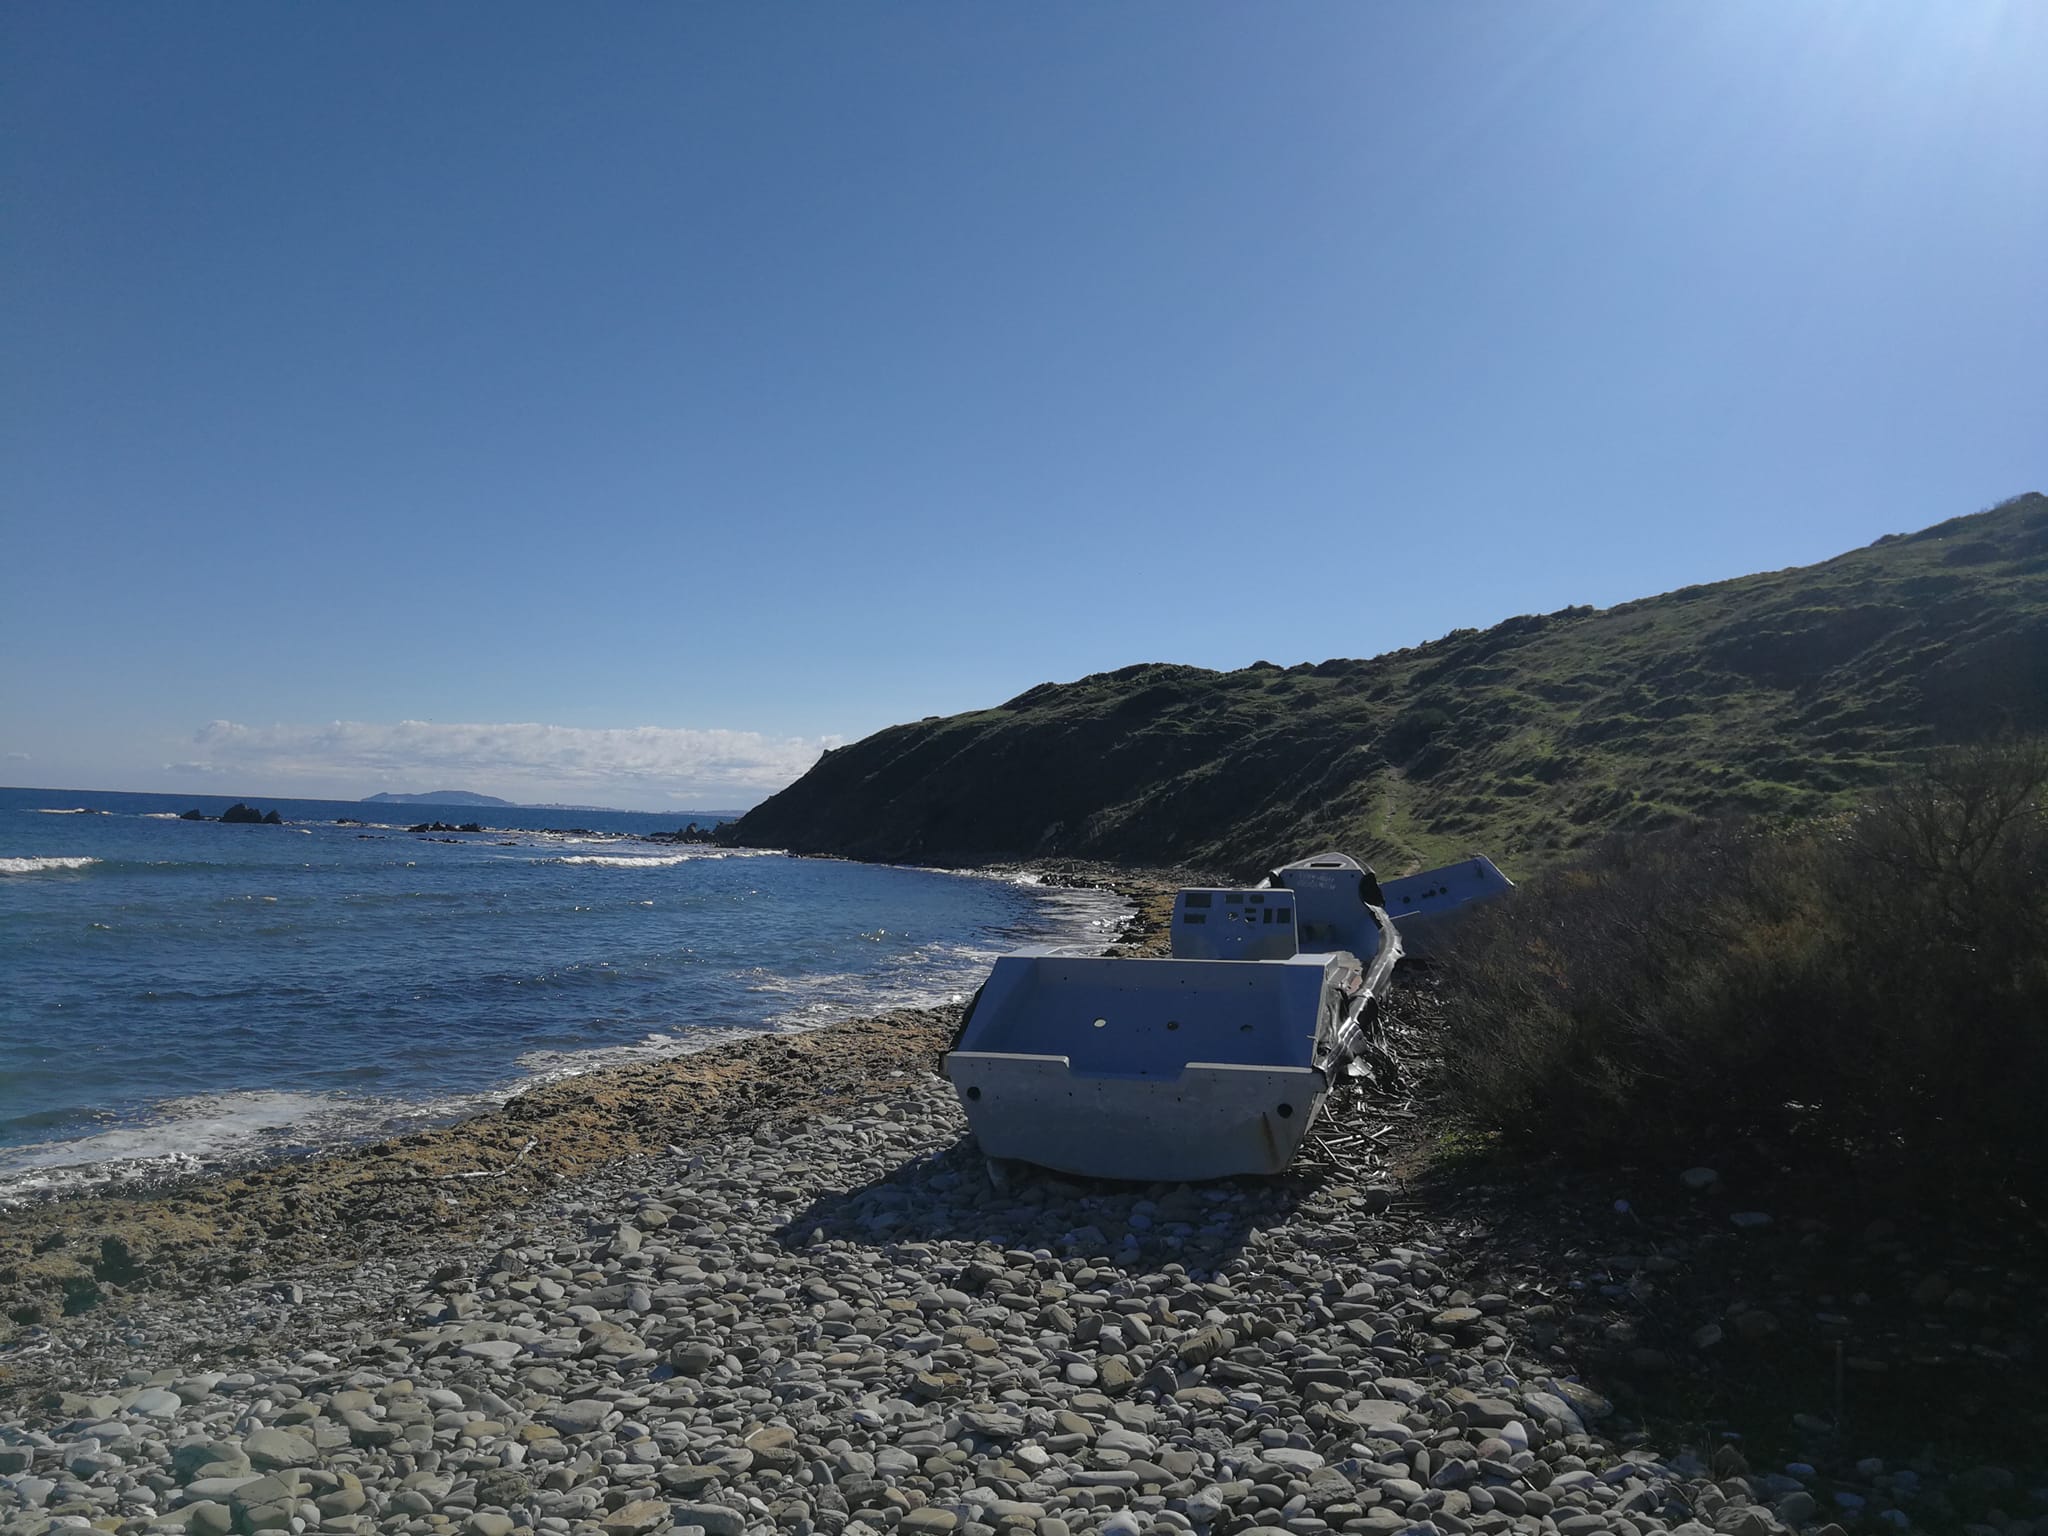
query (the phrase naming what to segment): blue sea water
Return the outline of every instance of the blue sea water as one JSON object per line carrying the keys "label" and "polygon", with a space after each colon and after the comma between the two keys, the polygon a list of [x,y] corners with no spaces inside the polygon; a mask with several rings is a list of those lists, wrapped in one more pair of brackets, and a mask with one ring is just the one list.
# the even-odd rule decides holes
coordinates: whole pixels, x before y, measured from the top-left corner
{"label": "blue sea water", "polygon": [[[1057,891],[1023,881],[645,841],[678,818],[645,814],[252,799],[285,826],[185,822],[181,810],[221,811],[228,798],[0,789],[0,1199],[47,1187],[277,1156],[445,1121],[548,1077],[687,1050],[747,1031],[791,1029],[970,992],[995,955],[1023,943],[1104,939],[1124,909],[1106,894]],[[482,821],[483,834],[412,835],[407,823]]]}

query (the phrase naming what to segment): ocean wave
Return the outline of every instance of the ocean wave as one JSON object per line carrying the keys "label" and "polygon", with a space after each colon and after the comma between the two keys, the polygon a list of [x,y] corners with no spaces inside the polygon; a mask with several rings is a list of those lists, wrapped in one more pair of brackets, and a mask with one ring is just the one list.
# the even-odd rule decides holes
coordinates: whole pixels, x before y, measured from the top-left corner
{"label": "ocean wave", "polygon": [[149,1120],[74,1138],[0,1150],[0,1209],[38,1195],[70,1193],[110,1183],[156,1183],[361,1143],[447,1123],[505,1101],[526,1084],[521,1082],[499,1091],[459,1095],[418,1103],[286,1090],[253,1090],[189,1096],[152,1105]]}
{"label": "ocean wave", "polygon": [[204,1095],[167,1101],[158,1107],[160,1119],[148,1124],[127,1126],[76,1139],[16,1149],[6,1153],[0,1167],[13,1174],[109,1162],[131,1163],[194,1158],[196,1150],[225,1143],[270,1136],[283,1128],[304,1121],[328,1106],[322,1095],[277,1090]]}
{"label": "ocean wave", "polygon": [[35,813],[40,814],[63,815],[88,814],[107,814],[103,812],[96,812],[90,808],[82,807],[72,808],[35,808]]}
{"label": "ocean wave", "polygon": [[903,964],[872,971],[843,971],[791,976],[756,967],[746,980],[746,991],[778,1003],[765,1022],[780,1030],[806,1030],[849,1019],[910,1008],[929,1008],[963,1001],[980,981],[980,964],[960,964],[955,957],[952,963]]}
{"label": "ocean wave", "polygon": [[581,854],[535,859],[533,863],[616,868],[652,868],[673,866],[688,862],[718,861],[731,858],[763,856],[764,850],[708,849],[693,851],[635,855],[623,854]]}
{"label": "ocean wave", "polygon": [[901,867],[936,875],[997,883],[1027,889],[1065,922],[1079,915],[1103,918],[1092,927],[1116,927],[1135,910],[1129,901],[1106,886],[1051,884],[1039,871],[981,867],[946,868],[934,866],[906,865]]}
{"label": "ocean wave", "polygon": [[575,855],[534,861],[539,863],[617,868],[649,868],[673,866],[690,861],[693,856],[681,854],[637,856],[607,855]]}
{"label": "ocean wave", "polygon": [[0,874],[17,875],[62,871],[77,871],[103,862],[97,858],[78,856],[0,857]]}
{"label": "ocean wave", "polygon": [[[548,1029],[523,1055],[499,1046],[487,1074],[468,1071],[473,1034],[456,1033],[442,1047],[465,1073],[437,1084],[433,1064],[400,1088],[405,1097],[374,1096],[391,1078],[365,1076],[363,1096],[310,1088],[221,1093],[150,1105],[127,1095],[120,1123],[65,1123],[73,1138],[0,1149],[0,1208],[54,1189],[158,1182],[368,1141],[473,1114],[556,1078],[685,1055],[732,1040],[794,1031],[897,1008],[965,1001],[995,956],[1021,943],[1099,943],[1130,909],[1111,892],[1039,887],[1007,900],[983,901],[968,910],[989,912],[982,926],[963,929],[949,917],[866,919],[819,950],[815,975],[785,975],[776,964],[741,966],[738,955],[716,959],[715,983],[739,994],[713,1011],[683,999],[664,1010],[660,994],[578,1005],[573,990],[549,1000],[562,1022],[619,1008],[626,1018],[591,1017],[588,1031]],[[555,841],[492,853],[513,863],[665,868],[703,858],[781,857],[774,851],[655,846],[567,849]],[[235,887],[205,886],[195,902],[232,902],[251,916],[276,903],[262,931],[281,934],[305,931],[275,924],[313,897],[300,887],[267,902],[258,885],[282,878],[275,870],[235,873]],[[371,888],[338,890],[328,899],[360,913],[359,903],[465,904],[479,900],[477,889],[402,891]],[[567,879],[606,911],[637,887],[595,874]],[[569,976],[557,965],[546,982],[643,985],[645,978],[594,966]],[[103,860],[54,856],[0,861],[0,873],[79,869]],[[203,1000],[223,1019],[260,994],[246,989]],[[509,1044],[534,1023],[523,1014],[503,1035]],[[410,861],[376,863],[397,884]],[[143,867],[117,858],[106,877]],[[265,982],[262,1000],[282,1007],[274,983]],[[53,1123],[28,1134],[55,1138],[66,1133]],[[519,874],[500,869],[507,889],[523,884]],[[1014,873],[989,871],[981,879],[1016,882]],[[691,1021],[708,1010],[717,1021],[707,1028]],[[135,933],[142,918],[125,917],[121,927]],[[120,944],[107,933],[94,933],[110,950]],[[774,951],[769,945],[746,956],[757,960]]]}
{"label": "ocean wave", "polygon": [[576,1049],[540,1049],[521,1054],[515,1061],[529,1075],[513,1086],[513,1092],[595,1071],[642,1064],[695,1053],[736,1040],[779,1032],[768,1027],[696,1027],[677,1034],[653,1032],[632,1043]]}

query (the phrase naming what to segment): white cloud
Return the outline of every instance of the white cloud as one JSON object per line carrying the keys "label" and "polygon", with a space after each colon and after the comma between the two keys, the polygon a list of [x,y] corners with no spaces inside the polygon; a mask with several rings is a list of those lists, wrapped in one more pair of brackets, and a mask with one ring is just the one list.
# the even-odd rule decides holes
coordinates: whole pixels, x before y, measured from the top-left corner
{"label": "white cloud", "polygon": [[24,751],[10,751],[5,754],[6,761],[27,762],[31,760],[30,754]]}
{"label": "white cloud", "polygon": [[651,727],[592,729],[531,723],[345,722],[251,726],[217,719],[194,733],[204,762],[174,765],[178,771],[208,771],[325,781],[326,785],[413,790],[461,788],[515,797],[593,801],[629,799],[635,803],[681,799],[709,808],[751,803],[789,784],[839,738],[775,738],[752,732]]}

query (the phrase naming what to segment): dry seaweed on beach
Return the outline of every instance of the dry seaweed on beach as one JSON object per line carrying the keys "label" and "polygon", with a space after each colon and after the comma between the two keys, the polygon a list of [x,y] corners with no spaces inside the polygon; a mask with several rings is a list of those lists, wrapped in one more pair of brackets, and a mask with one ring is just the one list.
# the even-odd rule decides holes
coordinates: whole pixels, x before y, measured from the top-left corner
{"label": "dry seaweed on beach", "polygon": [[500,1108],[454,1125],[325,1156],[131,1195],[108,1190],[15,1211],[0,1225],[0,1301],[15,1324],[48,1323],[134,1288],[208,1283],[388,1248],[434,1234],[461,1235],[486,1216],[530,1200],[540,1191],[623,1158],[658,1153],[670,1144],[751,1130],[764,1116],[829,1109],[880,1077],[929,1064],[949,1036],[957,1009],[909,1009],[798,1034],[766,1035],[664,1060],[562,1079],[528,1090]]}

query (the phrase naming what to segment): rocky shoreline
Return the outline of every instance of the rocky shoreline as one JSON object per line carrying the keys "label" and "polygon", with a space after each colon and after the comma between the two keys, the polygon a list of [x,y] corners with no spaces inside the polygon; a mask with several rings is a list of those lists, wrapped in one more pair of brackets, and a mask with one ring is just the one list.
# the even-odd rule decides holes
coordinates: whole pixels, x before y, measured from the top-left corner
{"label": "rocky shoreline", "polygon": [[[1616,1426],[1609,1402],[1530,1347],[1532,1296],[1460,1289],[1455,1253],[1338,1179],[1107,1190],[1036,1176],[995,1188],[974,1153],[947,1087],[928,1071],[905,1070],[834,1112],[782,1117],[612,1169],[487,1220],[472,1242],[91,1314],[46,1340],[47,1385],[0,1424],[0,1522],[8,1529],[379,1532],[636,1536],[675,1530],[960,1533],[1436,1531],[1541,1536],[1645,1536],[1657,1530],[1762,1536],[1867,1511],[1869,1495],[1826,1496],[1811,1468],[1751,1468],[1731,1444],[1704,1460]],[[1866,1479],[1903,1529],[1916,1478],[1878,1467]]]}
{"label": "rocky shoreline", "polygon": [[[307,1158],[156,1182],[92,1188],[0,1211],[0,1402],[20,1373],[6,1352],[23,1328],[64,1326],[71,1317],[148,1292],[232,1283],[318,1261],[334,1262],[472,1234],[480,1221],[626,1157],[657,1154],[673,1144],[748,1132],[766,1116],[830,1110],[898,1072],[929,1069],[952,1036],[958,1009],[902,1009],[794,1034],[768,1033],[646,1063],[602,1069],[537,1085],[497,1107],[448,1125]],[[1111,890],[1132,908],[1111,952],[1140,955],[1162,947],[1175,876],[1064,862],[1031,866],[1029,873],[1048,886]]]}
{"label": "rocky shoreline", "polygon": [[[1558,1231],[1544,1263],[1517,1266],[1453,1200],[1422,1206],[1388,1174],[1416,1156],[1394,1056],[1288,1177],[1204,1186],[1098,1186],[1030,1173],[992,1181],[935,1066],[956,1015],[945,1008],[860,1021],[548,1085],[479,1120],[349,1154],[134,1201],[81,1201],[6,1217],[0,1269],[66,1259],[94,1276],[94,1306],[22,1327],[0,1358],[0,1530],[444,1536],[999,1533],[1479,1532],[1487,1536],[1737,1536],[1961,1526],[1973,1536],[2032,1536],[2048,1509],[2048,1462],[1925,1469],[1837,1448],[1829,1461],[1751,1462],[1735,1439],[1655,1438],[1580,1372],[1573,1317],[1650,1292],[1683,1262],[1661,1237],[1631,1259]],[[1143,910],[1126,943],[1156,945],[1158,898],[1133,890]]]}
{"label": "rocky shoreline", "polygon": [[[238,1282],[315,1261],[346,1262],[355,1255],[472,1234],[479,1221],[624,1157],[657,1153],[672,1143],[751,1131],[768,1113],[831,1109],[895,1071],[930,1067],[952,1034],[959,1010],[911,1008],[792,1034],[765,1034],[631,1067],[610,1067],[536,1085],[491,1111],[394,1139],[220,1174],[86,1190],[0,1211],[0,1402],[21,1374],[5,1349],[22,1327],[45,1327],[142,1293]],[[1171,872],[1139,872],[1063,861],[1029,868],[1044,886],[1109,890],[1131,906],[1113,951],[1136,955],[1161,945],[1171,907]]]}

